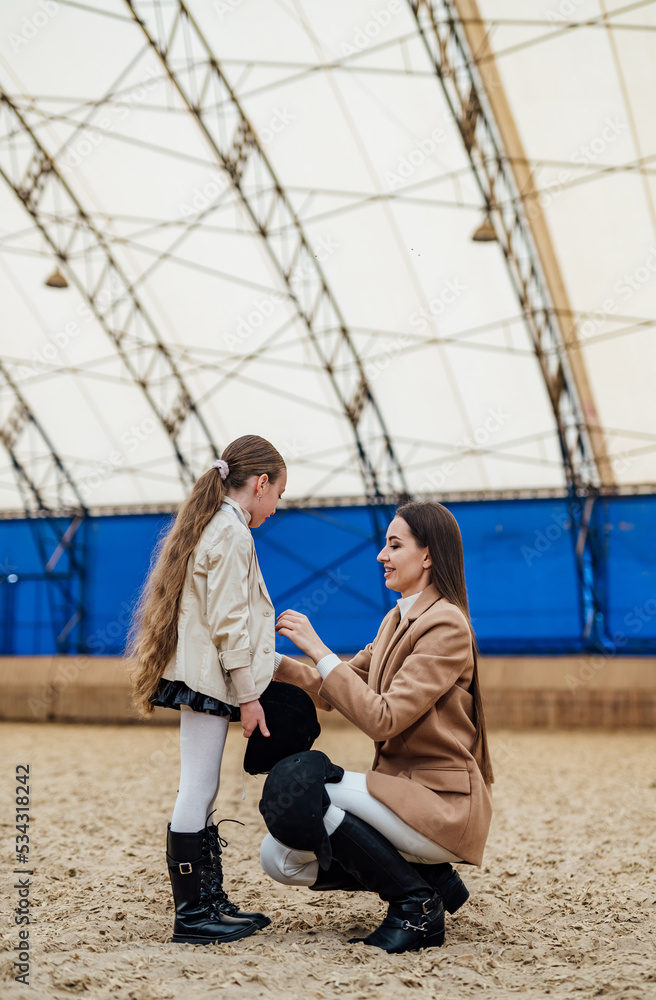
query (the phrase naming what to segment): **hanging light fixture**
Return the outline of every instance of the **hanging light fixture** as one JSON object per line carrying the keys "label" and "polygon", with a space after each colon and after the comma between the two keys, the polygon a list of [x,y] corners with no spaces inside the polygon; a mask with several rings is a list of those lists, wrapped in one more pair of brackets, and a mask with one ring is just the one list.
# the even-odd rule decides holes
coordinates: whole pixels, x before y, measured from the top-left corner
{"label": "hanging light fixture", "polygon": [[486,215],[482,222],[472,235],[472,240],[475,242],[491,242],[497,240],[497,236],[489,216]]}
{"label": "hanging light fixture", "polygon": [[44,284],[48,287],[57,288],[68,288],[68,281],[57,267],[54,272],[48,277]]}

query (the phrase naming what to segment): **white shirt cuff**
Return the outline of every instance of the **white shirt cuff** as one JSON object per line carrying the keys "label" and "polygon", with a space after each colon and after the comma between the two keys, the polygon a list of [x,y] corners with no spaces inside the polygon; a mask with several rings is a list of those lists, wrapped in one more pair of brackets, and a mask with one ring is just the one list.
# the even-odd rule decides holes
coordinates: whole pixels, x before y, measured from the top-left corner
{"label": "white shirt cuff", "polygon": [[340,657],[334,653],[329,653],[322,658],[316,665],[316,668],[324,681],[333,668],[342,662]]}
{"label": "white shirt cuff", "polygon": [[274,676],[280,664],[283,654],[278,652],[274,652]]}

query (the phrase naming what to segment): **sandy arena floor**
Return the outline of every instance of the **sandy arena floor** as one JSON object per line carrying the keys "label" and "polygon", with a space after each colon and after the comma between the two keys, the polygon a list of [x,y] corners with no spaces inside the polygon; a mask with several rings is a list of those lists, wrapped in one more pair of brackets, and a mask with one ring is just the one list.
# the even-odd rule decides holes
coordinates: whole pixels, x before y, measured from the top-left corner
{"label": "sandy arena floor", "polygon": [[[172,903],[162,848],[179,777],[176,728],[5,724],[1,725],[3,897],[1,996],[23,1000],[79,995],[130,1000],[279,997],[304,998],[504,997],[519,993],[533,997],[656,997],[656,758],[652,733],[494,733],[492,743],[497,772],[495,817],[483,868],[460,867],[472,896],[455,917],[447,919],[447,941],[443,948],[392,957],[363,945],[348,946],[347,937],[371,930],[383,916],[383,905],[370,894],[315,894],[305,889],[276,886],[261,872],[257,859],[263,827],[257,808],[261,779],[246,778],[247,799],[242,802],[241,731],[233,725],[224,764],[219,814],[242,820],[247,825],[221,827],[230,842],[224,857],[230,894],[245,909],[262,909],[274,918],[270,928],[229,946],[171,945]],[[13,982],[12,949],[19,939],[11,918],[16,901],[12,883],[14,768],[24,761],[31,765],[33,863],[32,973],[29,988]],[[348,726],[326,729],[318,745],[342,765],[365,771],[371,758],[367,740]]]}

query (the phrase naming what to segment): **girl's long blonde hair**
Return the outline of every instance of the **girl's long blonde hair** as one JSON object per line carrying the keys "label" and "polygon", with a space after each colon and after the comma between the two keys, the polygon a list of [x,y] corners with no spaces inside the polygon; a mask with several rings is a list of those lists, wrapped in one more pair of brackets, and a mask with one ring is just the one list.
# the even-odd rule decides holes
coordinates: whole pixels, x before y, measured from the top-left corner
{"label": "girl's long blonde hair", "polygon": [[285,469],[285,462],[277,450],[267,440],[255,435],[246,435],[235,440],[224,449],[222,457],[229,467],[227,479],[222,480],[218,469],[212,468],[200,476],[186,500],[180,506],[171,530],[164,536],[155,550],[152,567],[133,613],[126,651],[130,660],[134,703],[141,717],[154,711],[150,699],[156,692],[163,673],[175,650],[178,638],[178,621],[180,602],[189,558],[197,545],[205,528],[220,507],[228,491],[241,489],[252,476],[267,474],[273,485]]}

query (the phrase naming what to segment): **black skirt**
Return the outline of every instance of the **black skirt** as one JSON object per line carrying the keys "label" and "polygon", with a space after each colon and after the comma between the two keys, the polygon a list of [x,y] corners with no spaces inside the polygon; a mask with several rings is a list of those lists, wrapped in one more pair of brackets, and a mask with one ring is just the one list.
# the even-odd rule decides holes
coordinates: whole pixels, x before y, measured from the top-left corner
{"label": "black skirt", "polygon": [[217,699],[190,689],[184,682],[161,679],[156,694],[151,697],[150,701],[153,706],[171,708],[179,711],[182,705],[186,705],[195,712],[207,713],[218,716],[229,717],[231,721],[240,721],[240,711],[238,706],[232,706]]}

